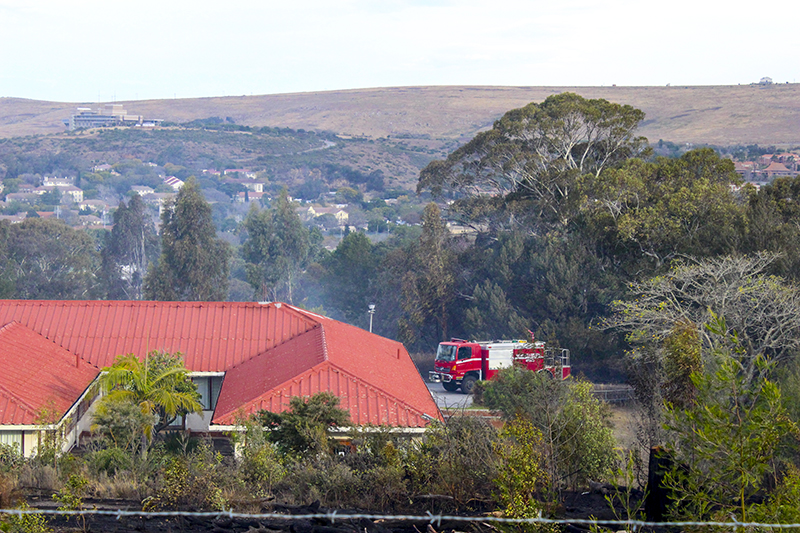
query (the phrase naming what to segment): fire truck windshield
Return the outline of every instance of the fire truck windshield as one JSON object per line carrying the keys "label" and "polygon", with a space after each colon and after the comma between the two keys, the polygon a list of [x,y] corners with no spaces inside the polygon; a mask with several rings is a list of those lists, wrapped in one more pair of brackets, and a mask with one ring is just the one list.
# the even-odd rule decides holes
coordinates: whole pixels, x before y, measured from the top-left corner
{"label": "fire truck windshield", "polygon": [[436,360],[448,361],[448,362],[456,360],[457,350],[457,346],[451,345],[440,344],[437,349]]}

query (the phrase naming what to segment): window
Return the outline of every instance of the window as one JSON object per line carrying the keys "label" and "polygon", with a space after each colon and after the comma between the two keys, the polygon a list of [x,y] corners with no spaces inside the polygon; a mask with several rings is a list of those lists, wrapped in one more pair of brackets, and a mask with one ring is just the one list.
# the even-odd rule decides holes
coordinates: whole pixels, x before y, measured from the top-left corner
{"label": "window", "polygon": [[22,451],[22,431],[0,431],[0,445],[8,445],[16,447],[17,451],[21,453]]}
{"label": "window", "polygon": [[200,395],[200,402],[203,406],[203,409],[212,411],[215,409],[217,401],[219,397],[224,376],[199,376],[191,378],[197,387],[198,392]]}
{"label": "window", "polygon": [[467,346],[468,347],[460,347],[458,350],[458,360],[468,359],[472,357],[472,348]]}

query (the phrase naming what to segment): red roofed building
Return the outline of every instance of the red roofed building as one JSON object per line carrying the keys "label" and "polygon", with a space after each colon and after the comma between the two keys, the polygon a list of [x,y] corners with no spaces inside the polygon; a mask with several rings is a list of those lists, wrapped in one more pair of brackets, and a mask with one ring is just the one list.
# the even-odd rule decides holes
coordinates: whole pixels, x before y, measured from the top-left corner
{"label": "red roofed building", "polygon": [[326,390],[340,397],[340,406],[348,410],[354,424],[422,428],[432,419],[441,419],[441,414],[402,344],[308,311],[280,303],[104,301],[54,301],[0,300],[0,442],[23,442],[34,433],[33,414],[52,398],[62,417],[60,423],[75,427],[69,445],[76,443],[79,433],[89,427],[83,397],[102,367],[110,366],[118,355],[133,354],[141,357],[153,350],[182,353],[186,365],[201,394],[205,409],[203,415],[188,415],[184,423],[188,430],[216,433],[230,430],[238,417],[263,409],[279,412],[286,408],[291,396],[308,396]]}
{"label": "red roofed building", "polygon": [[784,164],[777,162],[772,162],[769,166],[761,172],[766,175],[769,180],[776,177],[787,177],[796,174],[788,168]]}

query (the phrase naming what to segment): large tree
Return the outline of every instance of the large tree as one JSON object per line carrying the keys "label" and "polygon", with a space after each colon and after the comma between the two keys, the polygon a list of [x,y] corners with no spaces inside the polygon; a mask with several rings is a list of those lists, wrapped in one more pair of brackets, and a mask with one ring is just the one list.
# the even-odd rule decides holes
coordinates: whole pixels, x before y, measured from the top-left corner
{"label": "large tree", "polygon": [[156,300],[199,301],[224,300],[227,296],[229,265],[231,252],[228,244],[217,237],[210,206],[205,200],[196,180],[190,176],[173,201],[162,213],[161,238],[162,252],[157,265],[148,271],[144,285],[145,298]]}
{"label": "large tree", "polygon": [[13,297],[24,299],[89,299],[98,297],[100,260],[94,240],[85,232],[73,229],[57,219],[29,218],[18,224],[6,226],[0,237],[5,237],[4,272],[11,278],[2,283],[9,292],[13,286]]}
{"label": "large tree", "polygon": [[[643,112],[630,106],[613,103],[600,99],[588,100],[574,93],[564,93],[549,97],[540,104],[532,103],[522,108],[509,111],[488,131],[479,134],[469,142],[449,155],[445,161],[433,161],[421,173],[417,191],[429,190],[436,195],[451,191],[467,197],[468,201],[456,205],[469,219],[497,209],[499,201],[510,200],[512,204],[521,198],[532,200],[532,214],[556,225],[567,222],[570,204],[575,202],[576,179],[585,174],[598,175],[604,170],[627,158],[639,155],[647,144],[644,138],[635,136],[635,129],[644,117]],[[513,212],[513,205],[503,205],[509,209]]]}
{"label": "large tree", "polygon": [[441,212],[436,204],[430,203],[424,209],[422,223],[422,233],[419,240],[407,256],[407,273],[403,276],[401,292],[402,307],[405,315],[400,321],[400,332],[406,342],[413,342],[419,339],[420,332],[426,329],[431,324],[435,325],[434,341],[447,340],[449,333],[449,322],[452,311],[449,306],[455,298],[456,273],[455,268],[455,254],[452,245],[450,232],[441,217]]}
{"label": "large tree", "polygon": [[375,282],[378,272],[378,259],[374,247],[362,232],[352,232],[345,236],[336,249],[324,262],[325,271],[322,278],[324,283],[325,303],[340,313],[345,321],[352,324],[365,324],[369,304],[375,303],[377,289]]}
{"label": "large tree", "polygon": [[657,272],[675,258],[688,256],[704,257],[734,253],[740,245],[745,213],[744,203],[731,188],[741,182],[731,161],[722,158],[710,148],[689,151],[678,159],[659,158],[651,163],[634,158],[617,168],[608,170],[598,177],[585,182],[584,193],[587,199],[583,210],[588,227],[586,233],[594,236],[602,248],[630,273],[643,271]]}
{"label": "large tree", "polygon": [[145,275],[149,264],[157,260],[159,244],[155,227],[144,203],[139,195],[133,195],[127,205],[122,201],[114,214],[114,226],[108,235],[102,252],[104,276],[109,299],[123,299],[138,300],[142,298],[142,292]]}
{"label": "large tree", "polygon": [[680,324],[695,324],[702,344],[708,351],[713,345],[713,335],[705,326],[713,322],[717,316],[724,318],[727,330],[722,333],[726,336],[736,336],[740,347],[734,354],[748,378],[757,377],[756,359],[762,356],[773,362],[779,363],[795,355],[800,347],[800,291],[777,277],[766,274],[775,255],[762,254],[749,257],[727,257],[707,259],[676,266],[668,274],[630,285],[630,298],[614,302],[615,314],[607,321],[607,326],[626,332],[631,344],[658,352]]}
{"label": "large tree", "polygon": [[284,189],[269,210],[259,210],[254,207],[248,214],[244,224],[248,236],[243,244],[241,252],[246,263],[247,279],[259,297],[265,300],[287,299],[289,303],[293,303],[295,287],[298,275],[306,265],[311,246],[309,232],[303,225],[288,196],[288,192]]}

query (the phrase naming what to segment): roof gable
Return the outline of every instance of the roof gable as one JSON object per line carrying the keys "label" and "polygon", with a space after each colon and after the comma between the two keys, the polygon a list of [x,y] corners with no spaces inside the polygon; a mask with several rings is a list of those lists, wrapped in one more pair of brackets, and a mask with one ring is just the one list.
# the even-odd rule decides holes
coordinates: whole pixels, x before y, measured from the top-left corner
{"label": "roof gable", "polygon": [[[351,375],[358,376],[366,382],[394,398],[400,398],[417,409],[430,415],[438,412],[430,393],[406,349],[402,343],[370,333],[363,329],[325,317],[316,316],[324,331],[324,337],[327,359],[339,368]],[[300,310],[303,314],[308,312]]]}
{"label": "roof gable", "polygon": [[99,374],[99,369],[19,323],[11,322],[0,329],[0,350],[3,360],[3,370],[0,374],[0,424],[34,424],[39,411],[44,408],[54,408],[60,419]]}
{"label": "roof gable", "polygon": [[[234,412],[237,408],[248,414],[261,409],[284,410],[291,395],[307,396],[322,391],[331,391],[342,399],[342,407],[350,410],[352,420],[359,424],[407,425],[423,425],[427,423],[422,415],[439,418],[439,411],[404,346],[400,343],[368,332],[362,329],[305,310],[286,306],[320,324],[314,330],[231,370],[226,375],[214,419],[215,423],[233,423]],[[383,411],[369,408],[372,401],[368,398],[380,398]],[[360,392],[355,392],[349,384],[359,382]],[[314,374],[318,382],[306,376]]]}
{"label": "roof gable", "polygon": [[429,396],[430,403],[428,411],[423,411],[375,387],[361,377],[346,372],[327,361],[326,361],[295,376],[290,380],[241,405],[239,409],[215,416],[213,422],[217,424],[230,425],[237,423],[239,415],[246,415],[263,409],[274,412],[282,412],[288,408],[291,398],[295,396],[307,397],[319,392],[326,391],[333,393],[341,400],[339,406],[349,412],[351,422],[356,425],[378,425],[412,427],[425,427],[432,418],[440,419],[440,412]]}
{"label": "roof gable", "polygon": [[312,330],[292,339],[245,362],[229,370],[226,374],[216,406],[215,419],[232,416],[241,408],[325,360],[321,327],[317,327]]}

